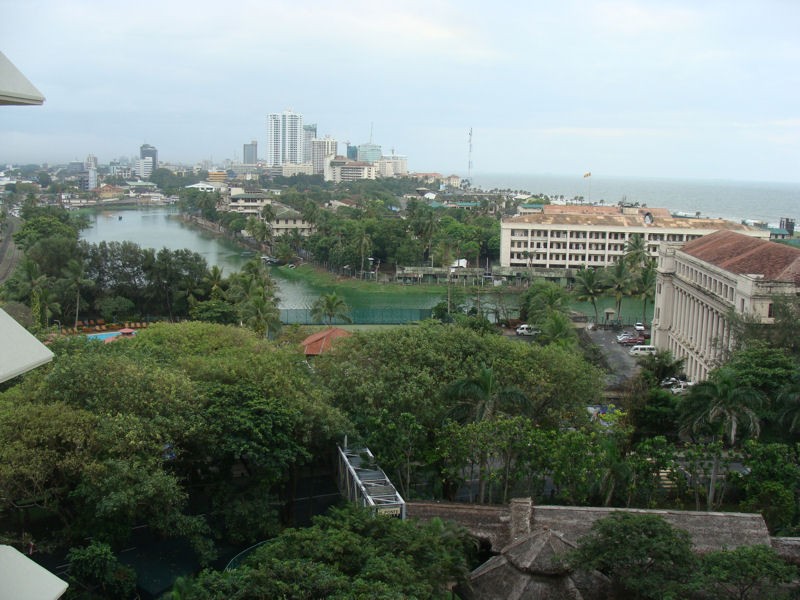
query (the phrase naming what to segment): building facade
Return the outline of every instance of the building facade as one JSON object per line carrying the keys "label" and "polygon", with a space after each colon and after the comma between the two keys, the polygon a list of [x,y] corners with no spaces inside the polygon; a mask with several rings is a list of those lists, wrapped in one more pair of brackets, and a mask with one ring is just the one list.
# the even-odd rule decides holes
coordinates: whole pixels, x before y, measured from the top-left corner
{"label": "building facade", "polygon": [[381,159],[382,153],[381,145],[370,143],[359,144],[357,148],[357,161],[374,163]]}
{"label": "building facade", "polygon": [[365,179],[376,179],[377,171],[375,166],[371,163],[359,161],[353,161],[341,156],[338,156],[325,165],[324,180],[338,183],[344,181],[353,181]]}
{"label": "building facade", "polygon": [[301,164],[303,160],[303,150],[304,132],[302,115],[289,111],[269,114],[267,120],[267,165],[271,167],[287,164]]}
{"label": "building facade", "polygon": [[151,158],[151,172],[158,168],[158,153],[157,149],[153,146],[149,144],[143,144],[140,148],[140,159]]}
{"label": "building facade", "polygon": [[653,343],[659,350],[669,350],[675,358],[684,359],[686,376],[693,381],[701,381],[726,358],[734,342],[732,329],[727,317],[732,313],[770,324],[773,318],[772,308],[775,296],[800,294],[800,249],[731,231],[720,231],[684,244],[664,244],[659,251],[654,316],[652,327]]}
{"label": "building facade", "polygon": [[254,165],[258,163],[257,141],[253,139],[249,144],[245,143],[243,146],[243,164],[250,165]]}
{"label": "building facade", "polygon": [[635,235],[643,236],[651,256],[655,259],[661,242],[686,242],[720,230],[732,230],[758,237],[768,237],[768,232],[721,219],[688,218],[674,217],[664,208],[628,208],[613,206],[579,206],[545,205],[541,213],[520,215],[502,220],[500,257],[501,267],[517,267],[555,269],[578,269],[582,267],[605,267],[611,265],[624,256],[628,240]]}
{"label": "building facade", "polygon": [[317,138],[317,124],[308,124],[303,126],[303,148],[302,163],[308,164],[312,162],[312,140]]}
{"label": "building facade", "polygon": [[326,162],[330,162],[336,155],[338,150],[338,144],[336,140],[326,136],[325,138],[312,140],[311,145],[311,159],[313,174],[324,174]]}

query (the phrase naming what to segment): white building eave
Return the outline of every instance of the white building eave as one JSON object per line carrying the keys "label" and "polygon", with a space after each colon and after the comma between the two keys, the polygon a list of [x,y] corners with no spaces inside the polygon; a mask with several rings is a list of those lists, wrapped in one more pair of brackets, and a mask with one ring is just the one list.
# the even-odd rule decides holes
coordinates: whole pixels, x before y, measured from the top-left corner
{"label": "white building eave", "polygon": [[1,51],[0,53],[0,105],[39,105],[43,104],[45,98],[39,91],[14,65]]}

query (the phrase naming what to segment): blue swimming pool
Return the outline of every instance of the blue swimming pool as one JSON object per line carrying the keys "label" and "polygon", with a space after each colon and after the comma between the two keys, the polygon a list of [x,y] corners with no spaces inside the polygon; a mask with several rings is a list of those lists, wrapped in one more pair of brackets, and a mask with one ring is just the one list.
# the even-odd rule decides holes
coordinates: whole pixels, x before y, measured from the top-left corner
{"label": "blue swimming pool", "polygon": [[90,339],[103,340],[121,335],[119,331],[111,331],[109,332],[104,332],[91,334],[87,334],[86,337]]}

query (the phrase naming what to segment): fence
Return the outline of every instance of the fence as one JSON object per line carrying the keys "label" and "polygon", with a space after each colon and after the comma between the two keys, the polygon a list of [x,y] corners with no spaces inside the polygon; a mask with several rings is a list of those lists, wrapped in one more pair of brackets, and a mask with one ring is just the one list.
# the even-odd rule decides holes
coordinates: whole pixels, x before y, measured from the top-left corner
{"label": "fence", "polygon": [[[352,309],[348,314],[353,324],[401,324],[420,321],[431,318],[432,313],[431,309],[404,308],[369,308],[365,309]],[[310,309],[280,309],[280,321],[284,324],[290,324],[311,325],[320,323],[312,318]],[[346,322],[338,319],[334,319],[332,324],[342,324]]]}

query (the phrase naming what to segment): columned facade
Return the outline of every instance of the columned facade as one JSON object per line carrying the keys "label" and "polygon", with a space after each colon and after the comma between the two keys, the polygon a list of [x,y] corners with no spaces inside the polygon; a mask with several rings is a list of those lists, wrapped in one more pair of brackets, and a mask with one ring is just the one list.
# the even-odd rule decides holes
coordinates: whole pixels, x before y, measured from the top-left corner
{"label": "columned facade", "polygon": [[654,317],[652,325],[653,343],[659,350],[669,350],[674,357],[685,361],[684,370],[690,381],[704,381],[712,369],[721,365],[732,349],[735,342],[729,321],[729,314],[743,315],[767,324],[772,322],[772,302],[776,296],[799,293],[800,289],[800,275],[796,270],[800,264],[800,251],[764,240],[758,240],[733,232],[721,231],[685,245],[663,244],[659,249]]}

